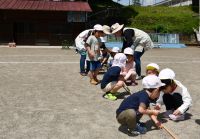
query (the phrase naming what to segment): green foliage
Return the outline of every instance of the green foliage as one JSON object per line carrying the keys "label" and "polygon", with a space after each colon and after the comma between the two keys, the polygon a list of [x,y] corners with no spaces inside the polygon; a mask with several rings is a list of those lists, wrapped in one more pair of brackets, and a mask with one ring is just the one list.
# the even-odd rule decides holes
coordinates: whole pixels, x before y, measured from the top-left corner
{"label": "green foliage", "polygon": [[[116,14],[109,16],[111,17],[105,16],[103,18],[103,22],[102,20],[102,16],[99,18],[101,18],[99,23],[106,24],[110,25],[108,24],[115,22],[123,23],[126,26],[138,28],[144,30],[148,32],[169,33],[181,33],[192,34],[193,32],[193,28],[198,28],[199,24],[198,14],[193,11],[193,7],[189,6],[172,7],[162,6],[150,6],[146,7],[134,6],[123,6],[114,2],[111,0],[89,0],[90,6],[93,8],[91,9],[95,12],[92,13],[104,10],[108,8],[115,8],[119,10]],[[96,18],[93,17],[93,20],[97,20],[98,22],[99,14]]]}
{"label": "green foliage", "polygon": [[198,19],[195,14],[191,9],[192,8],[188,6],[180,7],[138,7],[132,6],[131,8],[135,10],[138,14],[129,19],[128,26],[129,26],[142,29],[142,30],[151,31],[162,33],[186,33],[188,34],[193,33],[193,27],[196,28],[198,27]]}

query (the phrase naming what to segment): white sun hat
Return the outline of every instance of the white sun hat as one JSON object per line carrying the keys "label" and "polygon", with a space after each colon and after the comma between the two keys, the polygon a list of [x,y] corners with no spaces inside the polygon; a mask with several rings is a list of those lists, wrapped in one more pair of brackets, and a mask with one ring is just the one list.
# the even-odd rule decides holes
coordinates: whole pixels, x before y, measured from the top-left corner
{"label": "white sun hat", "polygon": [[126,67],[125,66],[127,58],[125,54],[121,53],[117,53],[114,57],[113,63],[112,66]]}
{"label": "white sun hat", "polygon": [[111,27],[106,25],[103,25],[103,32],[108,35],[112,34],[111,33]]}
{"label": "white sun hat", "polygon": [[99,31],[103,31],[103,29],[102,25],[98,24],[94,25],[93,29]]}
{"label": "white sun hat", "polygon": [[166,69],[161,70],[158,77],[162,80],[169,79],[175,79],[175,74],[173,70],[168,68],[164,68]]}
{"label": "white sun hat", "polygon": [[134,53],[133,49],[129,47],[124,49],[124,54],[131,55],[135,54]]}
{"label": "white sun hat", "polygon": [[119,53],[120,50],[119,47],[113,47],[111,51],[117,53]]}
{"label": "white sun hat", "polygon": [[154,63],[151,63],[147,65],[146,68],[148,70],[152,70],[156,69],[158,72],[159,70],[160,69],[158,64]]}
{"label": "white sun hat", "polygon": [[113,34],[117,32],[123,28],[124,24],[120,25],[119,23],[116,23],[111,26],[111,30],[112,32],[111,33]]}
{"label": "white sun hat", "polygon": [[165,86],[165,84],[161,82],[161,80],[155,75],[149,75],[145,77],[144,77],[142,81],[143,88],[148,89],[158,88],[162,86]]}

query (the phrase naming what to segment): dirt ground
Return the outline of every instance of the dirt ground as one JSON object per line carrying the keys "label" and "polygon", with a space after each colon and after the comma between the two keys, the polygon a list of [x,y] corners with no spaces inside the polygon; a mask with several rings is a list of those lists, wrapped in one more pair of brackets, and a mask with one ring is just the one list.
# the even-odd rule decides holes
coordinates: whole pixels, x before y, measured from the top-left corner
{"label": "dirt ground", "polygon": [[[163,131],[155,129],[152,123],[147,116],[143,117],[142,121],[147,121],[149,131],[144,135],[140,135],[135,137],[131,137],[127,135],[117,122],[115,118],[115,112],[122,100],[110,101],[102,98],[103,93],[99,86],[90,85],[88,77],[83,77],[79,75],[79,55],[72,50],[52,49],[7,48],[0,48],[0,138],[3,139],[112,139],[144,138],[149,139],[170,139],[170,136]],[[191,94],[193,101],[193,105],[188,112],[187,116],[187,120],[179,122],[168,121],[164,123],[171,130],[181,139],[200,139],[200,93],[199,89],[200,83],[200,48],[190,47],[192,48],[172,49],[154,49],[145,53],[142,58],[142,64],[143,74],[145,65],[151,62],[155,62],[159,64],[161,69],[168,67],[173,69],[176,73],[176,79],[182,82],[188,89]],[[137,91],[141,89],[141,81],[139,81],[139,85],[135,87],[130,87],[133,92]],[[102,79],[102,74],[98,76]],[[124,91],[122,88],[120,91]]]}

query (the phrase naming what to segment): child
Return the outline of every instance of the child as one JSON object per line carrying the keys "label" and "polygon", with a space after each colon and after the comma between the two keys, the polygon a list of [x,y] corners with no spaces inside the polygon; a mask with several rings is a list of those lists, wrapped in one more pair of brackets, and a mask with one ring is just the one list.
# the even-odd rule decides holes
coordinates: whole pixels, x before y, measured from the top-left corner
{"label": "child", "polygon": [[103,31],[103,27],[100,25],[95,25],[94,28],[94,34],[90,36],[89,37],[86,42],[85,45],[86,48],[88,53],[87,58],[88,59],[90,60],[90,70],[89,75],[90,79],[90,83],[96,85],[100,82],[99,81],[97,78],[98,73],[100,68],[101,68],[101,62],[99,61],[100,55],[100,46],[99,46],[101,42],[100,39],[100,37],[104,35]]}
{"label": "child", "polygon": [[105,66],[107,69],[108,60],[110,56],[106,49],[105,44],[103,41],[101,47],[100,45],[101,55],[101,61],[100,59],[101,63],[101,67],[103,71]]}
{"label": "child", "polygon": [[115,95],[115,94],[119,89],[123,87],[124,83],[123,79],[120,75],[121,70],[123,69],[126,63],[126,57],[123,53],[119,53],[115,55],[112,67],[108,69],[109,70],[105,73],[101,82],[101,89],[105,92],[107,93],[104,96],[104,98],[112,100],[116,100],[118,98]]}
{"label": "child", "polygon": [[114,56],[118,53],[119,53],[120,49],[117,47],[113,47],[110,53],[111,56],[108,61],[109,61],[108,64],[109,67],[113,66],[112,65]]}
{"label": "child", "polygon": [[168,117],[172,120],[177,121],[186,119],[185,118],[185,113],[189,108],[192,104],[192,100],[190,95],[186,87],[182,85],[180,81],[175,80],[175,74],[173,70],[166,68],[167,69],[163,69],[159,74],[159,78],[160,78],[162,82],[166,84],[165,86],[160,88],[162,92],[161,93],[159,99],[157,100],[156,109],[160,109],[161,105],[162,104],[164,103],[166,107],[166,111],[167,110],[164,116],[167,117]]}
{"label": "child", "polygon": [[121,73],[124,77],[125,81],[129,80],[131,81],[131,85],[135,85],[139,84],[135,81],[136,77],[135,65],[134,58],[133,54],[134,52],[132,48],[128,48],[124,49],[124,54],[126,55],[127,59],[126,65],[124,69]]}
{"label": "child", "polygon": [[159,65],[155,63],[151,63],[147,65],[146,68],[146,75],[148,75],[152,74],[158,76],[159,72]]}
{"label": "child", "polygon": [[145,77],[144,76],[142,83],[144,89],[138,92],[134,93],[130,96],[123,100],[116,112],[116,117],[118,122],[122,125],[127,126],[127,129],[129,133],[134,135],[137,134],[142,134],[146,133],[146,128],[141,125],[139,121],[143,114],[145,114],[150,115],[150,116],[156,125],[160,128],[162,127],[161,123],[157,120],[157,116],[159,113],[159,111],[157,110],[151,110],[147,107],[149,107],[150,99],[154,99],[158,97],[159,97],[159,88],[164,85],[157,76],[153,75],[149,75]]}

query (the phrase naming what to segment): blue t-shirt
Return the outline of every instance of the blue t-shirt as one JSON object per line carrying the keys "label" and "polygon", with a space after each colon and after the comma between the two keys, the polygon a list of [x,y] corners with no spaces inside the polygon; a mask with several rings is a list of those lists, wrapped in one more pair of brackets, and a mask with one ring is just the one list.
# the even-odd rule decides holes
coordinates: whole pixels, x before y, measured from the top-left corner
{"label": "blue t-shirt", "polygon": [[119,75],[120,77],[121,68],[117,66],[112,66],[114,67],[109,68],[107,72],[105,73],[103,78],[101,82],[101,89],[103,89],[107,86],[106,85],[113,81],[118,81]]}
{"label": "blue t-shirt", "polygon": [[143,90],[135,93],[123,100],[116,112],[117,116],[118,115],[123,111],[129,109],[133,109],[137,112],[138,112],[139,106],[142,102],[143,103],[147,106],[145,107],[149,107],[150,100],[149,96],[145,90]]}

